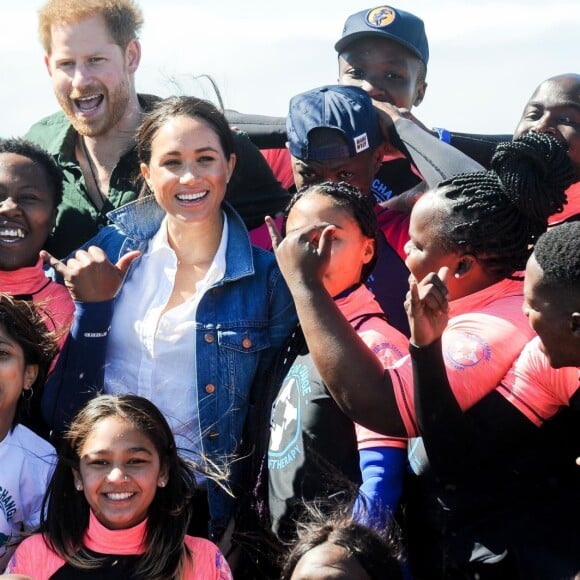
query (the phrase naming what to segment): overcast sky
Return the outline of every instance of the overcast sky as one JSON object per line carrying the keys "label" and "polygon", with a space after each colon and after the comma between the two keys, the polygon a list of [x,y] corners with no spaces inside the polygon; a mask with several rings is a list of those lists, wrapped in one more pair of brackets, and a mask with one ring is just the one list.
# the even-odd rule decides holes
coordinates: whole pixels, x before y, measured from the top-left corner
{"label": "overcast sky", "polygon": [[[191,81],[192,75],[211,74],[219,86],[226,107],[247,113],[285,116],[289,98],[296,93],[337,81],[337,63],[333,44],[340,36],[344,22],[350,14],[374,6],[366,0],[223,0],[203,3],[190,0],[139,0],[145,16],[145,26],[141,35],[143,57],[137,76],[137,90],[166,96],[179,91],[211,97],[208,85]],[[550,76],[567,72],[580,72],[580,0],[504,0],[401,0],[394,6],[413,12],[425,21],[431,53],[427,77],[429,85],[424,102],[414,113],[426,124],[464,132],[507,133],[512,131],[528,98],[539,83]],[[44,0],[3,1],[1,10],[0,69],[3,87],[0,93],[1,136],[21,135],[35,120],[57,109],[37,35],[37,12]]]}

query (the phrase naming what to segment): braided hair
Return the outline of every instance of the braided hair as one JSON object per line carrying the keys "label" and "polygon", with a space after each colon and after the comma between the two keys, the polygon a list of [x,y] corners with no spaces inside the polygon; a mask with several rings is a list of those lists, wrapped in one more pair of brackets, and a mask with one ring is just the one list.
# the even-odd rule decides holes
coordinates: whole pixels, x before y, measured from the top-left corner
{"label": "braided hair", "polygon": [[501,278],[508,278],[516,271],[523,270],[534,243],[541,234],[546,231],[548,216],[561,211],[566,201],[565,189],[576,180],[574,170],[564,146],[552,136],[547,134],[530,132],[511,142],[499,143],[492,159],[490,171],[460,174],[439,184],[435,192],[451,202],[450,207],[441,221],[438,238],[441,244],[449,251],[458,250],[473,254],[487,271]]}
{"label": "braided hair", "polygon": [[286,236],[286,225],[289,213],[295,204],[302,198],[309,194],[316,194],[331,198],[335,207],[347,210],[355,220],[364,236],[374,240],[374,253],[372,259],[364,265],[361,274],[361,282],[365,281],[373,270],[378,258],[378,225],[374,208],[375,204],[373,197],[362,193],[359,189],[346,182],[331,182],[327,181],[319,184],[305,186],[301,188],[294,194],[285,210],[282,228],[282,235]]}

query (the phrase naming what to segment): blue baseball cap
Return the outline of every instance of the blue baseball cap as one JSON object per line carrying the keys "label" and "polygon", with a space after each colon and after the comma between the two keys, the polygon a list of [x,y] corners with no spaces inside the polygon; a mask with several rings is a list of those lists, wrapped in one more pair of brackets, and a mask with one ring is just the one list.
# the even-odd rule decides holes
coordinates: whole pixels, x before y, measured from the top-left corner
{"label": "blue baseball cap", "polygon": [[413,14],[393,7],[384,5],[369,9],[353,14],[346,20],[341,38],[335,45],[335,49],[339,54],[343,52],[347,46],[354,41],[364,37],[384,37],[392,39],[410,50],[427,66],[429,58],[429,49],[423,21]]}
{"label": "blue baseball cap", "polygon": [[[320,160],[343,157],[353,157],[366,150],[375,148],[383,142],[377,115],[371,100],[365,91],[357,87],[342,85],[327,85],[294,96],[290,101],[286,125],[289,150],[294,157],[305,160]],[[311,131],[322,128],[336,130],[344,139],[344,146],[312,146],[310,140]]]}

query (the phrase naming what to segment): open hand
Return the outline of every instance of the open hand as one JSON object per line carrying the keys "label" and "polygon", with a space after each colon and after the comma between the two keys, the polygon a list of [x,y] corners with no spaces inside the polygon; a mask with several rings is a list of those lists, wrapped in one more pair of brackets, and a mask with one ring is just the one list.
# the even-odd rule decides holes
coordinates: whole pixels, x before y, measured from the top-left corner
{"label": "open hand", "polygon": [[410,281],[410,288],[405,299],[405,308],[409,321],[411,332],[410,342],[417,346],[426,346],[440,338],[448,323],[448,292],[446,284],[450,269],[442,267],[437,274],[433,273],[428,274],[424,279],[418,282],[411,276]]}
{"label": "open hand", "polygon": [[69,259],[66,264],[54,257],[45,250],[41,251],[40,255],[44,262],[52,267],[62,278],[73,300],[84,302],[100,302],[113,299],[121,286],[130,265],[142,252],[136,251],[130,252],[121,257],[118,262],[114,265],[109,261],[105,253],[100,247],[91,246],[86,250],[78,250],[73,258]]}

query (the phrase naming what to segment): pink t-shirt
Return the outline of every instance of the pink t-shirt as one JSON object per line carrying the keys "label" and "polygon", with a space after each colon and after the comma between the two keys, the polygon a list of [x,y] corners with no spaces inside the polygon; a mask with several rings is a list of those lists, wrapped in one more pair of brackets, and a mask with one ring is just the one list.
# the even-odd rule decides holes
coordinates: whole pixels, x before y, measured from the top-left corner
{"label": "pink t-shirt", "polygon": [[509,401],[534,424],[539,427],[547,420],[554,416],[562,406],[569,406],[570,400],[580,387],[580,377],[578,367],[565,367],[556,369],[551,366],[547,357],[540,349],[541,340],[537,337],[528,343],[497,389],[499,393]]}
{"label": "pink t-shirt", "polygon": [[[442,345],[447,374],[453,392],[462,409],[468,409],[490,392],[496,388],[526,344],[535,335],[522,311],[523,293],[523,282],[505,279],[487,288],[451,302],[449,323],[442,337]],[[396,363],[394,367],[389,369],[399,410],[409,437],[418,436],[414,403],[413,377],[411,360],[408,355]]]}
{"label": "pink t-shirt", "polygon": [[[145,550],[143,543],[147,520],[126,530],[111,530],[103,526],[91,511],[89,526],[85,538],[86,547],[100,554],[113,554],[122,556],[143,554]],[[49,580],[52,575],[64,565],[65,561],[48,548],[41,534],[35,534],[22,542],[15,551],[6,569],[6,573],[29,575],[36,580]],[[185,535],[184,541],[193,556],[187,563],[182,580],[232,580],[233,576],[225,559],[216,545],[205,539]],[[82,578],[82,571],[78,574]]]}

